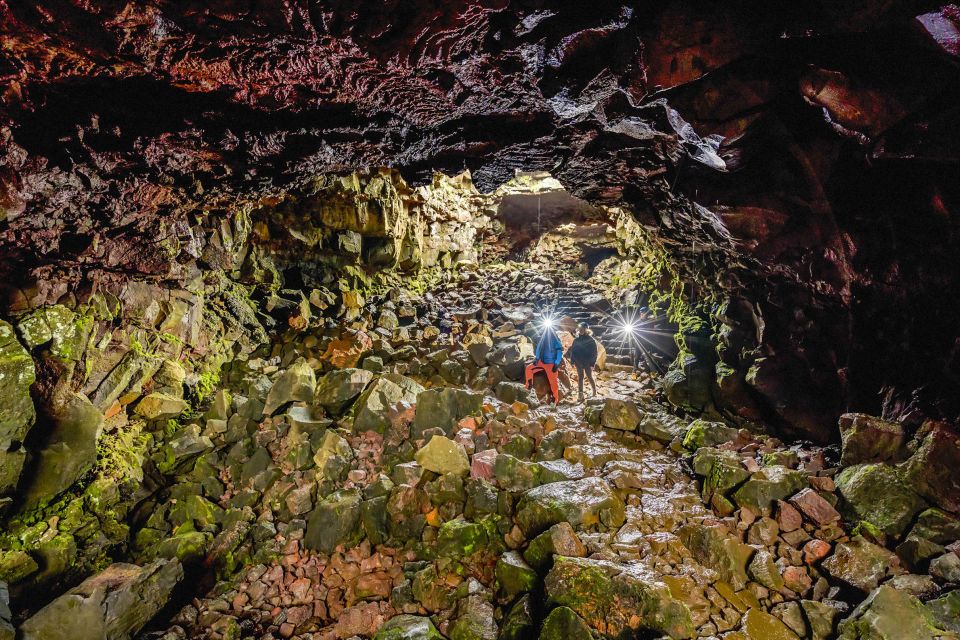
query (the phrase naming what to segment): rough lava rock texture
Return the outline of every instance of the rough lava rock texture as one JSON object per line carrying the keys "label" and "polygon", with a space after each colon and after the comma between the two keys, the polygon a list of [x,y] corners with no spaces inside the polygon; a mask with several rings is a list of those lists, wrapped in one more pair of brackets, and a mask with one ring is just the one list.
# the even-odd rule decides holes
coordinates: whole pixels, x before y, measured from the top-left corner
{"label": "rough lava rock texture", "polygon": [[835,416],[846,408],[907,418],[956,416],[958,264],[957,260],[958,8],[931,2],[804,3],[785,7],[740,0],[704,6],[669,1],[643,5],[492,0],[477,2],[159,2],[2,1],[0,5],[0,255],[11,308],[30,286],[56,299],[68,282],[100,283],[130,275],[181,283],[195,274],[190,265],[214,262],[202,234],[254,209],[269,211],[290,194],[310,194],[319,175],[380,166],[396,167],[412,183],[428,182],[433,171],[470,169],[481,191],[495,188],[519,170],[548,170],[575,194],[598,204],[624,205],[665,244],[685,275],[692,300],[718,285],[733,295],[721,318],[728,330],[718,366],[737,371],[720,409],[777,423],[790,433],[835,440]]}

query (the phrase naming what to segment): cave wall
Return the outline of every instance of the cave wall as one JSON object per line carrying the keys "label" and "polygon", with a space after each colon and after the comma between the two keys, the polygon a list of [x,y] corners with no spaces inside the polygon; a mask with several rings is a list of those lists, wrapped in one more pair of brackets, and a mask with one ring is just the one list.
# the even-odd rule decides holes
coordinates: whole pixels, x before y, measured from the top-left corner
{"label": "cave wall", "polygon": [[[466,3],[216,2],[85,3],[36,0],[0,3],[0,30],[6,42],[0,80],[0,252],[10,314],[57,301],[86,282],[149,281],[155,286],[188,290],[199,263],[233,258],[228,246],[248,232],[261,246],[242,256],[239,281],[271,277],[262,256],[296,256],[298,246],[355,248],[344,223],[330,233],[288,238],[287,221],[329,215],[311,209],[311,193],[352,190],[337,177],[355,168],[394,167],[414,186],[433,181],[433,171],[470,169],[480,191],[490,191],[521,170],[548,170],[573,193],[594,203],[627,208],[671,258],[688,302],[713,305],[715,337],[702,336],[680,376],[702,378],[726,414],[771,421],[790,434],[831,440],[837,414],[846,409],[875,410],[884,397],[889,415],[955,417],[950,390],[956,382],[956,220],[957,8],[932,2],[782,3],[656,3],[645,6],[494,0]],[[398,233],[394,247],[370,240],[359,255],[373,265],[416,262],[416,247]],[[418,217],[389,223],[431,226],[429,202]]]}

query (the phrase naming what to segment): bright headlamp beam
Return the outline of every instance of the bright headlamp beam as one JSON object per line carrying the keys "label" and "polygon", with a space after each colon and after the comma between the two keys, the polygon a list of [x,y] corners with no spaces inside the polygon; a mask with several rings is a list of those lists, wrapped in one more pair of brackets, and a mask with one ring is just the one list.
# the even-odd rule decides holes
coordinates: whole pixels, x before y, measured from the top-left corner
{"label": "bright headlamp beam", "polygon": [[628,333],[632,334],[636,331],[636,327],[633,323],[627,322],[623,322],[621,325],[621,331],[624,333]]}
{"label": "bright headlamp beam", "polygon": [[555,322],[554,318],[549,316],[545,316],[542,320],[542,324],[545,329],[550,329],[554,327]]}

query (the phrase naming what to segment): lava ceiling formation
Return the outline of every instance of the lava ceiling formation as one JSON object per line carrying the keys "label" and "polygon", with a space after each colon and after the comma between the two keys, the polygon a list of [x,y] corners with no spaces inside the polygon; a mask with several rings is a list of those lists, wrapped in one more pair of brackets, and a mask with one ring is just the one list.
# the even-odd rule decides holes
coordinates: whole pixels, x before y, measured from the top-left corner
{"label": "lava ceiling formation", "polygon": [[[170,278],[170,264],[190,259],[189,220],[264,202],[325,173],[375,166],[394,166],[413,182],[428,180],[431,172],[470,169],[480,189],[491,190],[520,170],[548,170],[575,194],[597,204],[625,205],[665,242],[678,264],[700,274],[706,264],[718,284],[735,295],[729,314],[739,333],[757,334],[752,386],[780,422],[824,440],[838,410],[854,405],[877,409],[884,389],[890,415],[920,410],[947,417],[958,412],[945,398],[957,375],[956,315],[960,268],[957,263],[958,35],[959,8],[930,2],[697,3],[461,2],[245,2],[0,1],[2,116],[0,146],[0,246],[8,285],[126,273]],[[180,237],[175,254],[159,238]]]}

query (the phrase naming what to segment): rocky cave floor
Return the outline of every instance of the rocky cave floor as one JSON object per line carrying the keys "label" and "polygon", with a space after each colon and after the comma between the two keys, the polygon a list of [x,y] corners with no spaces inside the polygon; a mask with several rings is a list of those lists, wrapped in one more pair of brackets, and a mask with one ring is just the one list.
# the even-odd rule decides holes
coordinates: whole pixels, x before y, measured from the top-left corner
{"label": "rocky cave floor", "polygon": [[[784,640],[796,638],[951,638],[960,632],[960,521],[911,493],[893,469],[918,464],[924,446],[895,468],[904,433],[873,417],[849,414],[842,419],[843,448],[794,445],[715,420],[680,418],[665,405],[656,378],[613,363],[598,374],[598,396],[578,404],[574,387],[557,407],[542,402],[520,382],[538,327],[527,301],[550,296],[554,277],[529,278],[502,270],[467,272],[421,297],[397,290],[354,310],[348,324],[322,320],[276,337],[254,357],[225,367],[222,385],[201,412],[188,419],[175,392],[158,388],[142,400],[136,412],[160,427],[152,462],[168,480],[131,518],[140,522],[128,560],[143,567],[115,564],[37,612],[21,626],[19,638],[58,638],[83,622],[75,603],[112,598],[107,618],[151,622],[138,637],[153,640],[267,638],[443,638],[462,640],[658,637]],[[62,524],[50,519],[13,534],[55,539]],[[122,412],[108,418],[107,432],[126,419]]]}

